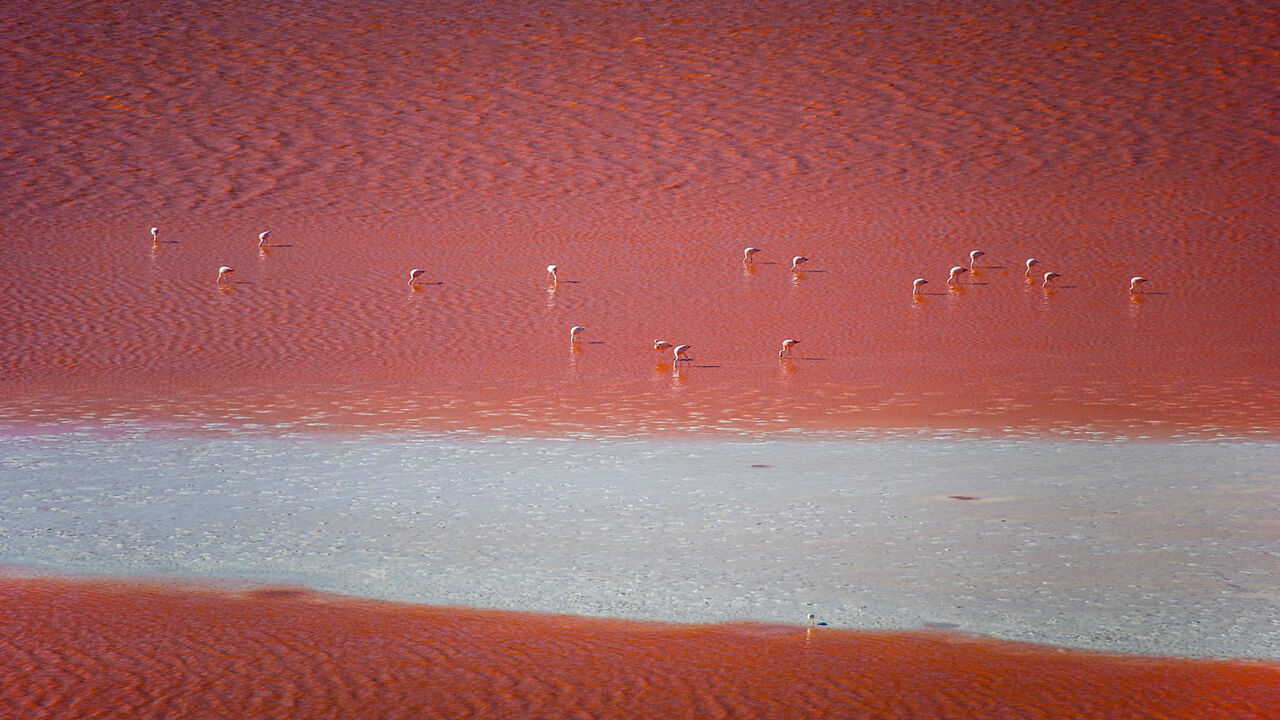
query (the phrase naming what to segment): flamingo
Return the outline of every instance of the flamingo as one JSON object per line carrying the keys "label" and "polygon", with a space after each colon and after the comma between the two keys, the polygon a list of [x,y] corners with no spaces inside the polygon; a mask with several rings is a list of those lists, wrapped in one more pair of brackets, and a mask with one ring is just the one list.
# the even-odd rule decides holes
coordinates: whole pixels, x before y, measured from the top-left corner
{"label": "flamingo", "polygon": [[417,285],[419,277],[425,273],[425,269],[415,268],[410,270],[408,285],[412,287]]}
{"label": "flamingo", "polygon": [[974,250],[970,252],[970,263],[969,270],[976,268],[976,259],[986,254],[980,250]]}
{"label": "flamingo", "polygon": [[753,247],[747,247],[744,251],[744,255],[743,260],[744,264],[751,264],[753,261],[753,255],[758,253],[761,251],[757,248]]}
{"label": "flamingo", "polygon": [[800,271],[800,266],[805,263],[808,262],[808,258],[801,256],[795,256],[793,259],[793,264],[790,269],[794,272]]}
{"label": "flamingo", "polygon": [[673,353],[673,358],[675,363],[678,363],[682,361],[692,361],[687,355],[688,350],[691,349],[691,345],[685,344],[675,346]]}
{"label": "flamingo", "polygon": [[578,335],[585,330],[585,327],[579,325],[575,325],[569,330],[571,344],[577,343]]}
{"label": "flamingo", "polygon": [[799,340],[791,339],[785,339],[782,344],[782,348],[779,352],[779,358],[786,356],[791,356],[792,352],[792,347],[800,342]]}
{"label": "flamingo", "polygon": [[551,281],[552,285],[558,285],[558,275],[557,277],[558,266],[554,264],[547,265],[547,272]]}
{"label": "flamingo", "polygon": [[258,247],[263,248],[268,247],[268,238],[271,232],[270,230],[266,230],[259,234],[259,238]]}
{"label": "flamingo", "polygon": [[1024,275],[1029,278],[1031,277],[1032,269],[1034,266],[1039,264],[1038,260],[1034,258],[1030,258],[1026,260],[1026,271]]}
{"label": "flamingo", "polygon": [[234,269],[228,266],[221,266],[218,271],[217,281],[219,285],[228,285],[230,282],[229,274],[234,272]]}
{"label": "flamingo", "polygon": [[946,281],[948,285],[957,283],[960,275],[970,270],[962,266],[953,266],[950,271],[950,274],[947,281]]}
{"label": "flamingo", "polygon": [[667,341],[659,339],[654,339],[653,348],[654,351],[660,351],[668,349],[674,346],[673,344]]}
{"label": "flamingo", "polygon": [[1042,287],[1046,289],[1051,289],[1055,279],[1061,277],[1060,273],[1053,272],[1048,272],[1044,274],[1043,279]]}
{"label": "flamingo", "polygon": [[158,243],[158,227],[153,227],[149,229],[153,239],[153,243]]}
{"label": "flamingo", "polygon": [[1139,294],[1143,292],[1139,286],[1142,284],[1148,282],[1148,279],[1140,276],[1134,276],[1131,280],[1129,291],[1132,294]]}
{"label": "flamingo", "polygon": [[919,296],[922,286],[928,283],[927,279],[923,278],[916,278],[913,282],[913,296]]}

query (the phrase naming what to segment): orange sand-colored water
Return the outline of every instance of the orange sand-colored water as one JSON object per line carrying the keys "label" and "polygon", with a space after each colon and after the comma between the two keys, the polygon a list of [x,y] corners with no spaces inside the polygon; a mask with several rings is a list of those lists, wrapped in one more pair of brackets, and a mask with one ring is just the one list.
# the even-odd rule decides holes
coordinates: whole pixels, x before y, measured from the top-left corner
{"label": "orange sand-colored water", "polygon": [[[1030,13],[1017,3],[811,3],[743,8],[713,3],[504,3],[500,6],[331,1],[296,12],[265,2],[206,5],[60,3],[11,9],[2,90],[15,102],[3,115],[0,410],[7,419],[126,416],[208,423],[536,431],[921,427],[1101,431],[1125,434],[1273,434],[1280,418],[1280,379],[1275,371],[1277,217],[1276,9],[1267,3],[1200,3],[1153,9],[1144,4],[1063,2]],[[649,349],[654,337],[692,345],[693,362],[679,370]],[[963,286],[946,288],[946,271],[978,247],[987,253]],[[1026,257],[1063,276],[1052,293],[1023,278]],[[802,340],[789,363],[776,356],[786,337]],[[224,292],[213,281],[221,264],[237,270]],[[1146,295],[1129,296],[1131,275],[1150,277]],[[752,269],[739,261],[746,245],[763,248]],[[915,276],[932,280],[918,302],[909,293]],[[549,291],[546,264],[559,264],[563,281]],[[420,289],[407,287],[409,268],[426,268]],[[802,276],[787,271],[796,254],[811,258]],[[567,342],[571,325],[587,327],[576,349]],[[273,246],[259,252],[257,234],[268,228]]]}
{"label": "orange sand-colored water", "polygon": [[1273,663],[1138,658],[1077,652],[936,633],[856,633],[831,629],[752,625],[680,626],[386,604],[285,589],[259,589],[240,593],[45,579],[1,580],[0,650],[7,676],[0,690],[0,714],[13,718],[212,717],[296,718],[451,717],[595,718],[816,717],[915,718],[1044,717],[1154,719],[1269,718],[1280,703],[1280,667]]}

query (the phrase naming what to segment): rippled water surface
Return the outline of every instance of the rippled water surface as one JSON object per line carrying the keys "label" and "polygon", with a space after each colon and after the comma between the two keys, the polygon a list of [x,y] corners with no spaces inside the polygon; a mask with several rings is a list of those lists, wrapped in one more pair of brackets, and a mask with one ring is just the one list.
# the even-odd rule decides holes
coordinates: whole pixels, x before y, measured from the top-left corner
{"label": "rippled water surface", "polygon": [[[794,622],[810,606],[844,626],[945,627],[1108,649],[1274,658],[1275,606],[1274,446],[1279,426],[1280,120],[1280,9],[1265,1],[861,2],[317,2],[59,1],[6,5],[0,21],[0,507],[1,561],[76,572],[284,578],[389,598],[426,567],[404,599],[617,615]],[[25,717],[485,715],[565,716],[818,716],[857,710],[877,717],[1251,717],[1276,706],[1273,666],[1166,664],[919,636],[871,637],[759,627],[673,629],[362,604],[286,589],[246,597],[39,580],[3,580],[1,709]],[[810,467],[805,449],[742,465],[762,431],[834,431],[841,459]],[[599,450],[592,443],[687,431],[734,437],[693,460],[679,442]],[[511,436],[586,437],[566,454]],[[650,349],[655,339],[692,345],[687,364]],[[472,451],[439,435],[456,429],[486,433]],[[983,250],[956,286],[946,276]],[[643,564],[650,545],[671,562]]]}
{"label": "rippled water surface", "polygon": [[[1280,414],[1276,356],[1278,236],[1275,9],[1270,3],[1060,3],[1029,12],[1019,3],[799,3],[786,6],[703,3],[332,3],[297,12],[267,3],[54,3],[11,8],[6,22],[3,131],[0,386],[5,416],[99,417],[107,414],[419,428],[652,430],[814,427],[1082,428],[1127,434],[1273,434]],[[649,349],[655,337],[694,346],[682,368]],[[1062,275],[1053,291],[1023,276],[1027,257]],[[946,286],[947,269],[986,251],[960,286]],[[213,280],[220,265],[233,266],[235,282],[221,291]],[[788,361],[776,356],[786,337],[802,340]],[[1127,292],[1132,275],[1151,278],[1142,296]],[[750,268],[740,262],[745,245],[763,248]],[[421,288],[406,285],[411,267],[426,269]],[[931,280],[918,300],[909,288],[917,275]],[[806,273],[790,273],[792,256],[807,255]],[[568,343],[570,325],[587,327],[576,347]],[[549,287],[547,264],[559,264],[561,282]]]}
{"label": "rippled water surface", "polygon": [[693,628],[450,609],[408,608],[274,587],[232,594],[138,586],[0,580],[0,653],[7,667],[26,671],[25,683],[0,688],[5,707],[25,718],[143,717],[367,718],[371,717],[684,718],[725,717],[806,718],[831,714],[885,718],[1060,717],[1087,718],[1267,718],[1280,700],[1280,669],[1259,663],[1157,660],[1077,653],[938,634],[855,634],[821,628],[738,625]]}

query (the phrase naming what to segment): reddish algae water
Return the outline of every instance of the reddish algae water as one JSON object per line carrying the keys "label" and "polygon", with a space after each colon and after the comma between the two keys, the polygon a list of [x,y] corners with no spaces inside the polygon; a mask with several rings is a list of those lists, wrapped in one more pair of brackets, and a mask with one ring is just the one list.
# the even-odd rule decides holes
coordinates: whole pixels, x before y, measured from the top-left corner
{"label": "reddish algae water", "polygon": [[1258,662],[1134,658],[999,642],[943,633],[855,633],[831,629],[755,625],[679,626],[447,608],[415,607],[329,596],[285,588],[233,592],[25,578],[0,582],[0,655],[9,676],[0,692],[0,715],[19,719],[143,717],[362,718],[382,717],[665,718],[747,717],[954,718],[1031,717],[1155,719],[1273,718],[1280,699],[1280,665]]}
{"label": "reddish algae water", "polygon": [[[541,432],[583,429],[611,432],[912,427],[1102,431],[1163,436],[1274,433],[1280,413],[1276,352],[1280,139],[1274,108],[1278,12],[1272,3],[1194,2],[1166,8],[1126,2],[1064,2],[1030,11],[1021,3],[870,2],[769,4],[520,2],[496,4],[325,1],[298,10],[269,3],[50,3],[9,8],[2,86],[11,106],[0,115],[3,243],[0,247],[0,411],[10,419],[122,416],[208,422]],[[650,350],[654,338],[692,345],[688,364]],[[976,248],[986,253],[958,287],[944,281]],[[777,358],[784,338],[800,339],[791,359]],[[1140,296],[1127,291],[1133,275],[1151,279]],[[222,265],[236,269],[226,289],[214,282]],[[1039,274],[1060,272],[1057,289],[1043,290]],[[740,262],[746,245],[762,248],[751,268]],[[413,267],[427,270],[416,290],[406,284]],[[562,280],[551,289],[544,268],[554,262]],[[809,257],[803,273],[789,272],[794,255]],[[912,298],[913,278],[928,278],[922,297]],[[570,326],[587,327],[571,348]]]}
{"label": "reddish algae water", "polygon": [[[1278,280],[1280,11],[1270,2],[909,2],[348,2],[53,2],[6,5],[0,69],[0,419],[9,422],[123,417],[204,425],[639,432],[912,427],[1169,436],[1275,435],[1280,419]],[[686,628],[390,606],[285,593],[236,595],[40,580],[4,581],[0,715],[7,717],[1033,717],[1274,718],[1279,678],[1274,665],[1115,658],[936,635],[869,635],[744,626]],[[692,345],[688,364],[650,350],[654,338]],[[1062,276],[1051,290],[1022,270],[1030,257]],[[956,287],[944,280],[976,248],[986,253]],[[776,355],[785,337],[802,340],[789,360]],[[1151,279],[1140,296],[1127,291],[1133,275]],[[214,282],[221,265],[235,268],[229,286]],[[747,245],[762,248],[751,267],[740,260]]]}

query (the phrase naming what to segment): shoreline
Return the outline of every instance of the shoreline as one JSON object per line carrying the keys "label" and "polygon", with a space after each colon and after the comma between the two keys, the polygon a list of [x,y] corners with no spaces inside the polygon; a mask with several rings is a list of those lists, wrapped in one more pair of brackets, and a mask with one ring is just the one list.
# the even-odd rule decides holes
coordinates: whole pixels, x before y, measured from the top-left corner
{"label": "shoreline", "polygon": [[25,594],[31,589],[62,587],[68,592],[82,591],[194,598],[206,597],[219,601],[290,601],[319,606],[357,609],[374,608],[396,614],[425,614],[526,619],[537,625],[554,624],[577,625],[589,631],[592,626],[610,626],[639,634],[672,631],[689,633],[738,629],[771,633],[801,634],[811,639],[815,633],[848,637],[874,637],[933,638],[944,643],[989,643],[1015,652],[1068,654],[1082,660],[1097,659],[1186,663],[1191,664],[1239,664],[1280,670],[1280,656],[1209,656],[1132,653],[1005,638],[933,624],[914,628],[870,627],[838,627],[819,620],[811,625],[802,619],[792,622],[735,619],[704,622],[593,615],[460,605],[440,605],[351,594],[265,579],[180,576],[120,576],[70,573],[30,566],[0,564],[0,596]]}
{"label": "shoreline", "polygon": [[981,717],[1036,712],[1083,718],[1263,718],[1277,693],[1280,662],[1147,658],[1011,643],[939,631],[859,632],[746,623],[691,626],[386,603],[278,587],[224,591],[174,588],[152,584],[42,580],[13,581],[0,576],[12,676],[22,680],[0,688],[0,700],[30,709],[40,718],[78,717],[90,706],[106,717],[132,717],[163,702],[166,713],[270,718],[312,716],[357,703],[363,717],[399,713],[446,717],[476,714],[528,717],[563,717],[576,712],[598,717],[705,717],[710,707],[734,716],[800,718],[837,711],[884,711],[903,718]]}
{"label": "shoreline", "polygon": [[125,432],[95,435],[0,436],[8,457],[0,562],[115,576],[177,576],[296,583],[322,591],[418,603],[696,623],[742,620],[797,624],[811,611],[833,627],[875,630],[947,627],[995,638],[1147,655],[1272,658],[1280,644],[1271,515],[1260,499],[1273,484],[1280,444],[1272,442],[1095,442],[945,438],[815,439],[560,439],[457,436],[268,438],[248,436],[181,437]]}
{"label": "shoreline", "polygon": [[672,441],[718,439],[737,441],[780,439],[827,441],[832,440],[925,439],[999,441],[1211,443],[1220,442],[1280,442],[1280,429],[1265,425],[1175,423],[1136,418],[1108,423],[1059,418],[1023,422],[1007,417],[970,418],[971,423],[951,424],[916,417],[881,423],[870,422],[870,418],[846,418],[838,424],[822,418],[797,419],[779,418],[761,422],[667,421],[660,423],[593,423],[579,418],[574,421],[531,420],[526,416],[513,416],[513,422],[483,419],[466,410],[445,423],[439,417],[416,423],[391,413],[379,420],[379,412],[357,412],[346,406],[331,414],[328,410],[309,415],[272,417],[266,410],[249,406],[238,410],[210,409],[177,414],[125,404],[111,410],[71,412],[41,402],[22,406],[0,404],[0,436],[85,433],[144,433],[182,437],[254,436],[268,438],[467,438],[501,437],[516,440],[651,440]]}

